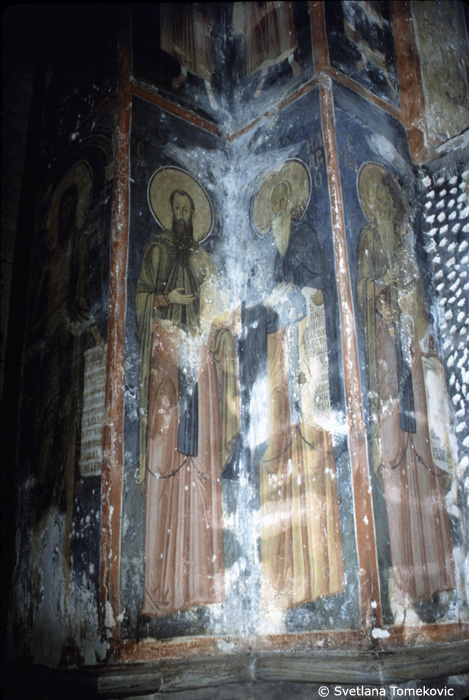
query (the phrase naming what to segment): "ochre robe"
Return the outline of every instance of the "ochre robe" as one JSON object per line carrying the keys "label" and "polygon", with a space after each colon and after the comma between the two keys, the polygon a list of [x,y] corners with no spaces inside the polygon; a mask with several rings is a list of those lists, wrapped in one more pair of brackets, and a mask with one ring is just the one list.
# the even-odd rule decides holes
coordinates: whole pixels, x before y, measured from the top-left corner
{"label": "ochre robe", "polygon": [[[261,556],[262,582],[261,598],[263,606],[287,609],[342,591],[344,587],[344,577],[335,463],[331,434],[314,422],[309,388],[311,384],[310,363],[306,352],[305,333],[307,321],[306,301],[302,288],[309,287],[323,291],[329,342],[333,345],[333,324],[329,275],[324,267],[321,249],[314,229],[292,220],[289,244],[284,256],[278,253],[274,265],[273,284],[292,283],[287,301],[273,309],[260,305],[245,312],[245,321],[249,326],[254,346],[265,349],[268,380],[268,402],[269,420],[268,445],[259,465]],[[267,334],[266,344],[254,334]],[[290,340],[296,336],[297,355]],[[255,361],[260,364],[264,359],[258,356]]]}
{"label": "ochre robe", "polygon": [[[269,444],[260,466],[262,589],[264,602],[273,601],[276,607],[289,608],[343,591],[343,567],[334,452],[330,433],[313,423],[305,384],[302,393],[302,417],[298,425],[291,422],[288,379],[287,330],[283,327],[268,337],[268,371],[270,410]],[[307,372],[307,357],[300,359],[300,366],[306,384],[310,379]],[[304,321],[300,326],[300,332],[304,332]]]}

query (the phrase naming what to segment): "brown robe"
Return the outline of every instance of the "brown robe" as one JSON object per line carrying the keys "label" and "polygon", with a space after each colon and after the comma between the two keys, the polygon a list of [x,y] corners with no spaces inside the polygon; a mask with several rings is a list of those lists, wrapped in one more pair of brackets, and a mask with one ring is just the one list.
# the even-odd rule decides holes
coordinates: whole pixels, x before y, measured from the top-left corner
{"label": "brown robe", "polygon": [[207,9],[204,4],[195,2],[189,3],[161,3],[161,23],[160,36],[161,48],[178,60],[181,66],[204,80],[211,81],[211,47],[210,43],[211,27]]}
{"label": "brown robe", "polygon": [[223,569],[223,540],[221,502],[221,452],[216,377],[213,357],[205,346],[198,348],[199,420],[198,451],[197,456],[185,456],[178,451],[178,434],[179,418],[178,401],[179,329],[168,333],[157,320],[154,324],[148,402],[147,471],[145,481],[146,500],[145,575],[144,603],[142,613],[149,616],[161,616],[199,604],[221,603],[225,599]]}
{"label": "brown robe", "polygon": [[244,32],[246,45],[246,74],[250,75],[258,70],[265,70],[293,55],[296,48],[293,14],[293,2],[249,2],[245,3],[235,3],[234,18],[234,30]]}

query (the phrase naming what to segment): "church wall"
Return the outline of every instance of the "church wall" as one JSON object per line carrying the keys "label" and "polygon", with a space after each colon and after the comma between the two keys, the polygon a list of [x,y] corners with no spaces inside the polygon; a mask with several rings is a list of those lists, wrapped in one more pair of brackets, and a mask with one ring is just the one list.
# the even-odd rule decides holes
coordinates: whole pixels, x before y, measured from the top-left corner
{"label": "church wall", "polygon": [[[43,131],[43,144],[61,156],[41,160],[39,167],[41,172],[35,230],[30,257],[31,270],[25,352],[23,358],[17,481],[18,487],[17,514],[18,532],[13,600],[17,623],[11,628],[10,651],[16,648],[19,655],[34,653],[36,660],[43,663],[94,663],[106,653],[99,630],[99,579],[100,563],[102,443],[105,405],[107,327],[109,296],[114,109],[109,109],[91,125],[81,128],[67,144],[53,129]],[[77,210],[60,233],[60,207],[70,188],[77,188]],[[27,643],[23,625],[30,629],[32,642]]]}
{"label": "church wall", "polygon": [[[315,692],[319,682],[404,682],[416,678],[400,652],[429,647],[427,661],[418,658],[419,679],[466,672],[463,640],[467,638],[467,487],[469,452],[467,417],[467,144],[462,93],[433,84],[426,23],[436,11],[434,3],[294,2],[257,18],[251,3],[202,4],[185,15],[186,41],[194,21],[202,43],[185,68],[176,48],[175,28],[162,31],[164,4],[99,8],[84,62],[77,37],[66,47],[71,18],[61,14],[46,63],[38,184],[17,440],[17,535],[9,633],[10,658],[63,669],[84,668],[97,696],[112,697],[133,682],[133,694],[164,691],[174,698],[225,682],[261,698],[275,692]],[[462,9],[453,5],[445,27],[453,48],[452,75],[463,67],[464,32],[451,23]],[[185,204],[194,239],[177,242],[174,203]],[[395,394],[383,395],[383,368],[397,361],[400,369],[385,376]],[[364,268],[374,263],[380,268],[363,294]],[[442,643],[448,645],[448,657],[434,665]],[[268,28],[279,33],[275,41],[261,42]],[[390,416],[396,419],[389,431],[381,430]],[[415,595],[419,575],[427,588]],[[73,20],[85,31],[79,10]],[[192,299],[177,301],[177,289]],[[395,460],[386,455],[400,444]]]}

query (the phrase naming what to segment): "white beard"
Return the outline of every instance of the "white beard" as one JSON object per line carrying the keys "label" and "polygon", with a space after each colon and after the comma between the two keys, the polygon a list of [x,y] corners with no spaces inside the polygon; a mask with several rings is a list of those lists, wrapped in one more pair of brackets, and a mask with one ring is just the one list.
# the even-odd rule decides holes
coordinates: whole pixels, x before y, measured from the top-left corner
{"label": "white beard", "polygon": [[284,214],[276,216],[272,222],[272,230],[277,248],[282,256],[285,255],[288,246],[291,228],[291,216],[288,212]]}

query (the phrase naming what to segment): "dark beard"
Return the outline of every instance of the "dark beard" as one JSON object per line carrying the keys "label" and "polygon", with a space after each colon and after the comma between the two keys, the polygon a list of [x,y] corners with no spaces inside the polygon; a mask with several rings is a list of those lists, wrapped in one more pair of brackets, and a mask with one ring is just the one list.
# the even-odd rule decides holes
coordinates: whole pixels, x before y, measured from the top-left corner
{"label": "dark beard", "polygon": [[182,262],[187,262],[188,259],[193,249],[195,242],[193,236],[193,225],[191,220],[187,225],[185,221],[178,221],[173,216],[172,229],[175,244]]}

